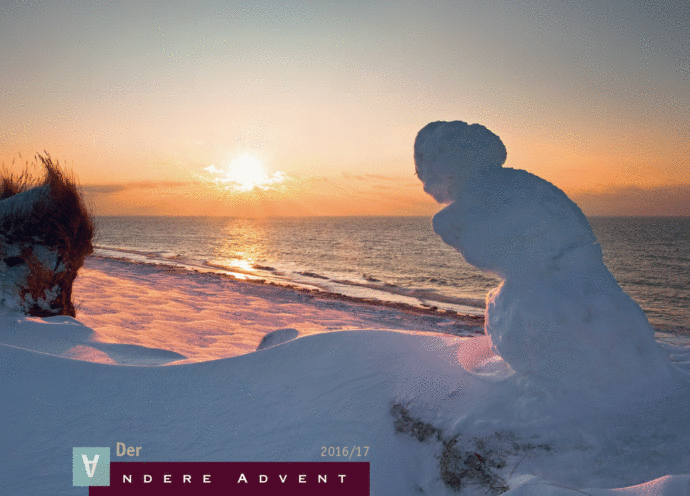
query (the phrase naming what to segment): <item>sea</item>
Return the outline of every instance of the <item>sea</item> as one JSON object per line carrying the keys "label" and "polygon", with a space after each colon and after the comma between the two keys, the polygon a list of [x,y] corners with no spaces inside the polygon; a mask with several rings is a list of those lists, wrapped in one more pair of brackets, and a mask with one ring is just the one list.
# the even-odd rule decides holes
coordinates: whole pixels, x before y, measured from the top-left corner
{"label": "sea", "polygon": [[[474,315],[483,315],[486,293],[501,283],[499,277],[482,272],[465,262],[461,255],[443,242],[433,231],[430,217],[327,217],[254,219],[211,217],[128,217],[96,217],[96,255],[139,263],[171,265],[188,271],[224,273],[243,280],[317,290],[371,302],[404,304],[420,308]],[[661,332],[690,338],[690,217],[591,217],[590,222],[602,248],[605,263],[621,286],[644,310],[652,326]]]}

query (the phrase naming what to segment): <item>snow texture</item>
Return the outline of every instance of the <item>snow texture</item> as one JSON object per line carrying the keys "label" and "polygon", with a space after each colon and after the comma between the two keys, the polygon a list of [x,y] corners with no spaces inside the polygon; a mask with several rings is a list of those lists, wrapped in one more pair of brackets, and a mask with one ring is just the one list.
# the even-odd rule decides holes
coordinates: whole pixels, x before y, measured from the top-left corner
{"label": "snow texture", "polygon": [[[371,462],[371,496],[434,494],[440,496],[488,495],[487,482],[499,481],[507,495],[687,496],[690,460],[688,432],[690,348],[662,345],[685,382],[639,388],[635,395],[596,391],[523,390],[514,386],[517,375],[493,354],[487,336],[465,338],[437,333],[434,324],[401,312],[391,321],[391,309],[343,301],[333,309],[333,298],[303,298],[303,293],[269,285],[260,285],[192,272],[170,272],[163,267],[95,258],[86,265],[75,285],[75,294],[83,295],[79,321],[67,316],[33,317],[0,309],[0,458],[0,495],[85,495],[88,490],[71,486],[71,446],[110,446],[112,454],[117,441],[144,447],[139,461],[337,461],[323,457],[321,446],[369,446],[368,455],[358,460]],[[297,339],[253,353],[264,335],[289,336],[288,328],[299,331]],[[421,432],[417,426],[436,434],[422,441],[403,431]],[[460,479],[460,492],[443,482],[450,478]],[[416,331],[390,331],[392,321]],[[399,421],[390,413],[397,404],[401,413]],[[346,326],[357,331],[331,332]],[[240,340],[243,346],[232,346],[228,340]]]}
{"label": "snow texture", "polygon": [[616,384],[656,380],[669,374],[667,362],[655,343],[653,331],[640,307],[622,290],[604,264],[601,249],[583,212],[556,186],[526,171],[502,167],[507,157],[506,149],[500,138],[482,125],[454,121],[430,123],[418,133],[414,147],[414,157],[418,176],[424,184],[424,190],[439,202],[451,204],[434,216],[433,229],[445,242],[459,251],[468,263],[504,278],[503,283],[488,294],[485,314],[487,331],[495,351],[518,373],[529,378],[555,380],[574,388],[579,384]]}
{"label": "snow texture", "polygon": [[[31,214],[35,204],[44,201],[48,201],[50,197],[50,187],[47,185],[41,185],[16,194],[8,198],[4,199],[0,202],[0,218],[9,217],[26,217]],[[7,232],[8,236],[13,233]]]}

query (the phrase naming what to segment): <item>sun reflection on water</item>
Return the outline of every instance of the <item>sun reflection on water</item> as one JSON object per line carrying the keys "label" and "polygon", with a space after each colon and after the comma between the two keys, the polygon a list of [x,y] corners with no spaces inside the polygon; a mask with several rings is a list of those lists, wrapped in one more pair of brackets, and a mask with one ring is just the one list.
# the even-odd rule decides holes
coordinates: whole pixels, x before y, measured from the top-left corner
{"label": "sun reflection on water", "polygon": [[254,266],[267,258],[269,240],[264,220],[248,219],[229,219],[223,229],[223,235],[220,237],[221,241],[214,248],[214,265],[219,265],[232,271],[236,271],[242,274],[257,275],[257,270]]}

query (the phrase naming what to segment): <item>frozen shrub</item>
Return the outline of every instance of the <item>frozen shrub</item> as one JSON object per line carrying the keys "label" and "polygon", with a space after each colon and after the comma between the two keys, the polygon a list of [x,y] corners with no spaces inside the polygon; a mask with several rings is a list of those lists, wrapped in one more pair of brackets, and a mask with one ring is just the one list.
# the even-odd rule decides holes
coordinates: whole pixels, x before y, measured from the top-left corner
{"label": "frozen shrub", "polygon": [[86,257],[93,252],[92,240],[94,232],[93,220],[81,197],[74,179],[68,175],[47,155],[36,155],[46,173],[42,179],[35,178],[27,168],[18,177],[5,169],[0,174],[0,305],[13,310],[19,310],[31,316],[76,315],[72,299],[72,285]]}

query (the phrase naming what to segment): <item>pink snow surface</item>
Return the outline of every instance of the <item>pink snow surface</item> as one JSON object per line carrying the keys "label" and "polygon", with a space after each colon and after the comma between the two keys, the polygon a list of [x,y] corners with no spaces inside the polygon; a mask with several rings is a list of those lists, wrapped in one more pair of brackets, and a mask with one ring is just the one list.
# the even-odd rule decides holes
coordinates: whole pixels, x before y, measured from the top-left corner
{"label": "pink snow surface", "polygon": [[[382,329],[420,332],[443,332],[450,323],[447,319],[439,325],[420,314],[401,312],[391,307],[345,301],[283,287],[240,281],[210,273],[196,274],[163,266],[136,264],[95,257],[87,261],[75,283],[77,320],[95,331],[92,340],[105,343],[131,344],[153,349],[162,349],[182,354],[186,359],[175,360],[177,364],[205,361],[242,355],[254,351],[266,334],[284,328],[296,329],[300,336],[343,330]],[[82,343],[62,353],[63,356],[104,363],[117,363],[106,354]]]}

